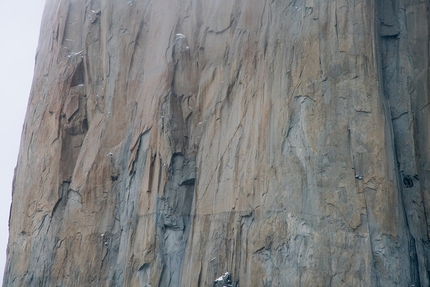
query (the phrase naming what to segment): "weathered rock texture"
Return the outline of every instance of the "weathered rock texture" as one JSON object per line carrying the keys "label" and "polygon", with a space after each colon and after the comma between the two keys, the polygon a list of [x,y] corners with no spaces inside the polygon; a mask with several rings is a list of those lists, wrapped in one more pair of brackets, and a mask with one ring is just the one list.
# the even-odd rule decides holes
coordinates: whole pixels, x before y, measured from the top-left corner
{"label": "weathered rock texture", "polygon": [[300,1],[222,0],[207,1],[199,0],[47,0],[35,70],[35,76],[24,127],[13,192],[5,286],[212,286],[215,279],[229,270],[234,286],[429,286],[430,255],[429,226],[430,199],[429,34],[428,1],[388,0],[304,0]]}

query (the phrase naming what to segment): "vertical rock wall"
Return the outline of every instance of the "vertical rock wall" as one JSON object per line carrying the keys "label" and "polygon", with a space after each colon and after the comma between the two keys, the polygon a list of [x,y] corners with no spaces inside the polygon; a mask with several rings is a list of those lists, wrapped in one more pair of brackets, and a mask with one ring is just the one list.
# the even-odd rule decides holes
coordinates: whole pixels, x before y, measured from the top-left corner
{"label": "vertical rock wall", "polygon": [[429,77],[429,27],[428,15],[429,1],[408,1],[396,0],[381,4],[380,11],[381,33],[381,59],[383,86],[383,94],[389,103],[390,111],[386,113],[391,117],[394,136],[395,155],[397,164],[398,191],[402,200],[407,233],[405,251],[409,253],[411,262],[410,268],[411,284],[415,286],[430,286],[429,276],[430,272],[429,264],[430,250],[428,217],[430,209],[429,192],[430,169],[429,114],[429,93],[428,89]]}
{"label": "vertical rock wall", "polygon": [[285,1],[118,0],[47,0],[36,61],[35,76],[22,136],[21,148],[15,175],[10,223],[10,236],[4,286],[212,286],[215,279],[229,270],[234,286],[429,286],[429,233],[427,215],[430,209],[429,144],[428,47],[429,39],[428,2],[399,0]]}

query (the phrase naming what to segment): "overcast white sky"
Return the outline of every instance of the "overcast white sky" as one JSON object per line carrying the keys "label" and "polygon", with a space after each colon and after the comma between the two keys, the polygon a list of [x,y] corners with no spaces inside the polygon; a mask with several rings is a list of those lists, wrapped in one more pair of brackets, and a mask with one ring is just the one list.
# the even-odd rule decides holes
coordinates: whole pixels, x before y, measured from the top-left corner
{"label": "overcast white sky", "polygon": [[0,0],[0,126],[0,150],[2,151],[0,169],[0,286],[3,280],[3,272],[6,260],[6,249],[8,237],[8,222],[11,197],[12,182],[14,169],[16,165],[21,133],[24,118],[33,75],[35,54],[37,45],[42,14],[45,0],[22,0],[18,1]]}

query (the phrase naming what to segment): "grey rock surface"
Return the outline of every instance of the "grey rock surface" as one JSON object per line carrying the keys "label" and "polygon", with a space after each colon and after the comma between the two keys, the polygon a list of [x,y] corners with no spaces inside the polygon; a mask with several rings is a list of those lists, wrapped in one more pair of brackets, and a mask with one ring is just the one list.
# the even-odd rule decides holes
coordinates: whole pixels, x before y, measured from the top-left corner
{"label": "grey rock surface", "polygon": [[14,180],[7,262],[3,286],[213,286],[215,280],[228,269],[234,286],[430,286],[430,253],[429,228],[430,197],[429,38],[428,1],[396,0],[323,0],[283,1],[119,0],[47,0],[42,24],[33,82]]}

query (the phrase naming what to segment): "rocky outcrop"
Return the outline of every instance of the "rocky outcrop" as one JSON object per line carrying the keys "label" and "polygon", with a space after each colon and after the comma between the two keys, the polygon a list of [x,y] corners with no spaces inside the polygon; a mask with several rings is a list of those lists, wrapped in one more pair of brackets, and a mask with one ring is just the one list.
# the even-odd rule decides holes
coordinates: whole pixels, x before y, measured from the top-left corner
{"label": "rocky outcrop", "polygon": [[215,286],[219,278],[234,286],[429,286],[430,252],[428,215],[430,208],[428,58],[429,35],[428,2],[395,0],[365,1],[265,1],[189,0],[161,1],[47,0],[33,82],[14,183],[7,262],[3,286]]}

